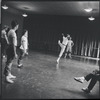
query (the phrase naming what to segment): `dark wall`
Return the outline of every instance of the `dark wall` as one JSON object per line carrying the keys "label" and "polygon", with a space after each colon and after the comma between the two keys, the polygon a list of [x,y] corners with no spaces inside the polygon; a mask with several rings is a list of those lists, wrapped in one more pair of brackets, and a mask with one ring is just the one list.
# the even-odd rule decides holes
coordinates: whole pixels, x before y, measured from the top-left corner
{"label": "dark wall", "polygon": [[[25,17],[24,24],[24,28],[28,29],[29,31],[29,42],[30,46],[29,47],[34,50],[34,49],[38,49],[42,50],[46,48],[48,48],[49,51],[58,52],[59,52],[60,49],[57,43],[60,38],[61,41],[62,37],[61,34],[62,32],[66,34],[70,34],[71,35],[74,42],[75,44],[76,40],[78,44],[79,42],[84,40],[84,42],[89,39],[93,41],[96,40],[98,41],[99,39],[99,18],[96,18],[96,20],[91,22],[92,21],[89,21],[87,17],[82,17],[66,16],[61,16],[45,15],[31,15],[26,18]],[[74,44],[73,50],[75,49],[75,45]]]}

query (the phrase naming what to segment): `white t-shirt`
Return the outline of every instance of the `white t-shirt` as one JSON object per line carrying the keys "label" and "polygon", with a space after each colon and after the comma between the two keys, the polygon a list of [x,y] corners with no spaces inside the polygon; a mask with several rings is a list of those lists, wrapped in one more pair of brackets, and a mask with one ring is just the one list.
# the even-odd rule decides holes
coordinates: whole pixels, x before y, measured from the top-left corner
{"label": "white t-shirt", "polygon": [[63,36],[63,39],[62,44],[67,45],[68,41],[68,38]]}
{"label": "white t-shirt", "polygon": [[26,36],[25,38],[24,34],[21,39],[21,44],[20,49],[27,50],[28,48],[28,40]]}
{"label": "white t-shirt", "polygon": [[[15,31],[16,30],[11,29],[8,33],[8,40],[10,45],[11,45],[15,44],[13,45],[17,46],[17,37]],[[13,40],[14,40],[14,41],[13,42]]]}

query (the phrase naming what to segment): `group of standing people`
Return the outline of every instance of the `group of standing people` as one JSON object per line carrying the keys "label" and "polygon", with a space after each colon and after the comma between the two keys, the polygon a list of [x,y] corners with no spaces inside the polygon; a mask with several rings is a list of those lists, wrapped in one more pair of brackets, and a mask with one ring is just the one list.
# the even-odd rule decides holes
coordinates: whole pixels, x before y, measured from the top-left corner
{"label": "group of standing people", "polygon": [[[57,63],[59,63],[59,61],[63,54],[65,52],[65,59],[68,55],[71,59],[72,48],[74,44],[70,35],[69,34],[65,35],[67,34],[64,35],[62,32],[63,39],[61,44],[61,42],[62,41],[58,40],[58,43],[61,48],[59,55],[57,59]],[[65,51],[65,50],[66,50],[67,51]]]}
{"label": "group of standing people", "polygon": [[[1,37],[2,35],[2,40],[1,45],[3,46],[4,44],[6,45],[7,43],[7,47],[6,50],[4,46],[3,48],[2,46],[2,55],[5,56],[6,56],[7,60],[6,59],[6,64],[4,69],[4,73],[6,81],[10,83],[14,83],[14,80],[12,80],[16,78],[16,76],[12,75],[11,71],[12,67],[13,61],[15,58],[18,58],[18,63],[17,61],[18,65],[18,68],[21,68],[23,65],[21,61],[22,61],[22,58],[26,55],[28,55],[28,31],[26,30],[23,31],[23,36],[22,34],[21,40],[20,53],[18,57],[17,50],[17,33],[16,31],[18,30],[19,26],[18,22],[15,20],[14,19],[11,23],[11,27],[13,28],[9,29],[8,34],[6,31],[8,28],[8,26],[2,30],[2,34]],[[4,53],[5,51],[5,55]]]}

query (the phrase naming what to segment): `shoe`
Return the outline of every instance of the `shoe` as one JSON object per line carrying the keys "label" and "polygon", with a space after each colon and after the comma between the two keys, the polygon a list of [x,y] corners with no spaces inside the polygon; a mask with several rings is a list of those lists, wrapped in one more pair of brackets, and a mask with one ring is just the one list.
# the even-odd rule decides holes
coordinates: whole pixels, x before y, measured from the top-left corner
{"label": "shoe", "polygon": [[86,93],[90,93],[90,90],[87,88],[82,88],[82,90]]}
{"label": "shoe", "polygon": [[83,83],[85,79],[83,78],[85,77],[74,77],[75,80],[81,83]]}
{"label": "shoe", "polygon": [[15,76],[10,73],[9,76],[11,78],[16,78],[16,76]]}
{"label": "shoe", "polygon": [[6,82],[10,83],[14,83],[14,81],[10,79],[10,76],[6,76]]}
{"label": "shoe", "polygon": [[16,67],[21,68],[23,67],[23,64],[20,64]]}

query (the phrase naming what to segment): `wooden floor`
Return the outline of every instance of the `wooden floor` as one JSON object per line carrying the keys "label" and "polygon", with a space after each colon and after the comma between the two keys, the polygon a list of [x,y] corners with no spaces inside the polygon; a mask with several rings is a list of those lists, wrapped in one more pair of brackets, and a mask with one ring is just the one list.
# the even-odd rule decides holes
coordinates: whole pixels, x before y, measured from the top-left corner
{"label": "wooden floor", "polygon": [[[57,55],[55,55],[51,54],[32,51],[30,51],[28,57],[24,58],[23,65],[25,66],[21,69],[17,68],[17,60],[14,60],[14,62],[12,67],[12,71],[13,75],[16,75],[17,77],[14,83],[15,84],[9,84],[5,82],[5,79],[3,73],[2,76],[2,98],[13,99],[54,99],[82,99],[99,98],[99,82],[97,82],[97,83],[90,94],[85,94],[81,89],[89,84],[89,82],[86,82],[82,84],[75,81],[73,78],[79,76],[83,76],[97,68],[98,70],[98,66],[97,61],[93,60],[86,59],[74,56],[72,59],[67,59],[61,58],[59,65],[56,64]],[[2,74],[4,68],[6,59],[3,59],[2,68]],[[58,70],[57,68],[58,66]]]}

